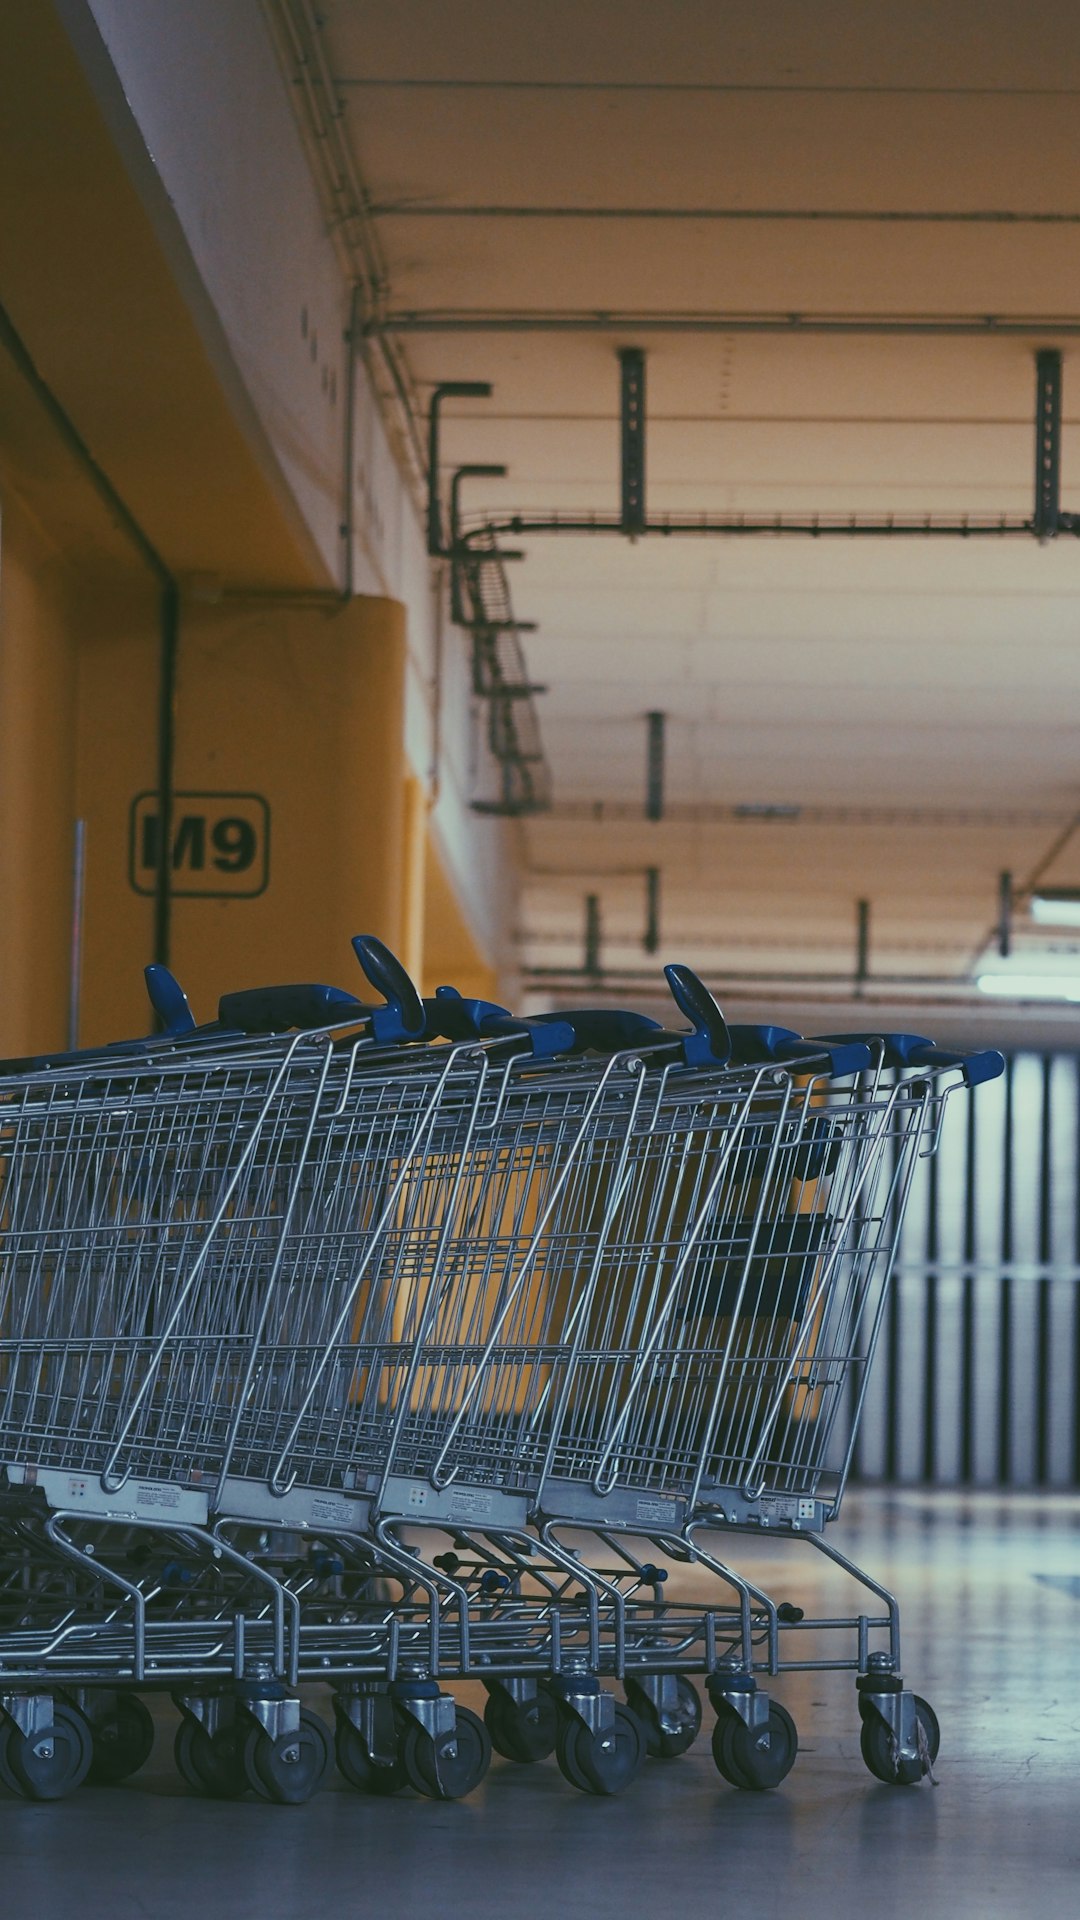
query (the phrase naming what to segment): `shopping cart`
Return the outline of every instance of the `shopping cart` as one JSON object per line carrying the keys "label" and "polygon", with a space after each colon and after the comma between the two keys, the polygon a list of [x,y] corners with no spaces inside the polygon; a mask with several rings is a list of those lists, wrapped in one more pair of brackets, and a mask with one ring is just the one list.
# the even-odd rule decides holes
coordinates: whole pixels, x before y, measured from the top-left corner
{"label": "shopping cart", "polygon": [[[476,1116],[478,1085],[494,1081],[483,1047],[419,1046],[424,1022],[414,991],[378,943],[359,942],[367,973],[388,993],[387,1007],[367,1009],[349,995],[314,987],[226,997],[213,1027],[197,1029],[167,976],[150,976],[169,1030],[159,1041],[20,1063],[1,1085],[5,1257],[0,1296],[0,1441],[7,1479],[6,1567],[15,1604],[0,1642],[0,1779],[40,1798],[71,1789],[91,1764],[86,1715],[94,1718],[99,1768],[114,1777],[141,1753],[147,1725],[123,1686],[187,1687],[178,1756],[189,1779],[226,1791],[223,1731],[254,1746],[244,1781],[276,1798],[300,1798],[326,1767],[325,1738],[280,1685],[299,1678],[301,1603],[326,1584],[310,1554],[282,1578],[281,1554],[242,1552],[209,1527],[239,1434],[263,1420],[311,1365],[305,1338],[349,1301],[376,1254],[394,1242],[398,1290],[414,1283],[445,1234],[438,1218],[445,1190],[461,1186],[453,1153]],[[394,1664],[404,1622],[394,1614],[345,1663],[381,1674]],[[577,1038],[563,1021],[512,1027],[511,1051],[525,1038],[531,1058],[552,1056]],[[308,1505],[305,1522],[350,1523],[352,1505],[334,1497]],[[353,1416],[353,1401],[325,1399],[324,1427]],[[484,1022],[504,1046],[505,1010],[484,1008]],[[281,1037],[260,1029],[316,1022],[319,1029]],[[464,1018],[458,1001],[438,1007],[439,1025]],[[194,1691],[226,1680],[231,1692]]]}
{"label": "shopping cart", "polygon": [[[613,1791],[632,1775],[648,1734],[660,1753],[686,1744],[689,1671],[705,1672],[720,1720],[745,1727],[753,1749],[720,1767],[743,1786],[779,1778],[774,1713],[754,1684],[755,1648],[764,1632],[772,1672],[785,1613],[707,1552],[700,1530],[770,1524],[813,1533],[838,1503],[847,1463],[827,1480],[839,1385],[859,1370],[837,1340],[875,1324],[914,1153],[942,1102],[931,1060],[888,1092],[864,1042],[804,1043],[773,1028],[732,1036],[690,975],[668,970],[694,1027],[677,1041],[632,1016],[532,1025],[448,995],[426,1014],[453,1042],[393,1052],[325,1032],[283,1039],[185,1030],[139,1058],[68,1062],[3,1082],[5,1213],[12,1232],[0,1326],[0,1432],[20,1548],[48,1572],[0,1643],[7,1733],[0,1769],[19,1792],[66,1791],[88,1764],[79,1708],[104,1699],[118,1768],[145,1734],[127,1687],[170,1685],[185,1710],[176,1752],[184,1775],[205,1790],[304,1799],[326,1771],[326,1733],[285,1688],[315,1676],[335,1683],[339,1765],[355,1785],[456,1795],[482,1775],[490,1752],[484,1727],[440,1690],[445,1677],[489,1681],[488,1726],[504,1752],[535,1759],[555,1728],[560,1765],[586,1791]],[[709,1573],[731,1598],[702,1607],[661,1603],[663,1571],[632,1548],[637,1538]],[[896,1700],[898,1740],[908,1697],[893,1671],[864,1701]],[[613,1568],[567,1544],[570,1531],[611,1551]],[[870,1210],[885,1160],[893,1166],[885,1215]],[[599,1686],[621,1677],[646,1722]],[[577,1048],[634,1037],[634,1046],[582,1059]],[[868,1623],[859,1624],[859,1671],[871,1674]]]}
{"label": "shopping cart", "polygon": [[[466,1225],[451,1226],[411,1344],[406,1392],[380,1402],[396,1415],[388,1429],[368,1428],[369,1454],[339,1435],[333,1464],[369,1502],[363,1524],[403,1554],[402,1526],[452,1529],[455,1554],[414,1555],[416,1577],[433,1581],[435,1567],[460,1574],[467,1545],[473,1578],[501,1579],[520,1613],[520,1575],[531,1571],[531,1528],[550,1555],[572,1529],[612,1544],[615,1530],[645,1537],[723,1580],[738,1598],[738,1611],[658,1606],[647,1563],[628,1557],[621,1579],[592,1569],[594,1616],[588,1650],[553,1662],[546,1685],[561,1709],[559,1759],[573,1783],[608,1792],[632,1775],[644,1745],[633,1720],[596,1687],[600,1673],[623,1677],[660,1753],[683,1745],[690,1711],[680,1673],[704,1671],[718,1716],[714,1750],[720,1770],[738,1786],[776,1785],[795,1759],[794,1725],[757,1687],[755,1672],[827,1665],[859,1672],[864,1757],[880,1778],[911,1780],[931,1765],[937,1730],[928,1709],[901,1683],[896,1602],[819,1537],[839,1508],[902,1213],[919,1153],[933,1149],[948,1092],[1001,1071],[1000,1056],[953,1057],[921,1041],[874,1042],[875,1070],[851,1080],[855,1060],[817,1042],[822,1071],[800,1077],[775,1069],[745,1079],[664,1073],[654,1104],[642,1054],[606,1065],[602,1082],[623,1104],[590,1108],[582,1175],[509,1251],[501,1209],[466,1184],[475,1205]],[[815,1621],[768,1597],[714,1558],[702,1533],[766,1528],[809,1539],[883,1600],[885,1613]],[[320,1482],[329,1459],[311,1422],[311,1381],[280,1448],[246,1457],[247,1478],[283,1498]],[[492,1679],[491,1615],[503,1626],[506,1610],[491,1606],[453,1645],[461,1671],[487,1677],[495,1707],[488,1726],[512,1752],[524,1708],[536,1708],[536,1683]],[[523,1139],[529,1156],[543,1145],[509,1104],[498,1114],[501,1173],[526,1183],[535,1176],[512,1157]],[[793,1634],[847,1634],[851,1648],[812,1661],[788,1649]],[[354,1356],[325,1350],[316,1377]],[[466,1615],[465,1599],[447,1583],[451,1614]],[[378,1344],[360,1335],[377,1379]],[[231,1510],[243,1510],[245,1488],[229,1488]],[[480,1317],[475,1273],[486,1273]]]}

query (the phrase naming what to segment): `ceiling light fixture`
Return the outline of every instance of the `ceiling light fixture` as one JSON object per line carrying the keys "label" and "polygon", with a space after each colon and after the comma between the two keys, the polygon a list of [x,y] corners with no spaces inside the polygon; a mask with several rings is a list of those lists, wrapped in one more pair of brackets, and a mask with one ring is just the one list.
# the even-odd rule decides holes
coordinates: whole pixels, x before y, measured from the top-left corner
{"label": "ceiling light fixture", "polygon": [[1038,924],[1047,926],[1070,927],[1080,926],[1080,888],[1053,888],[1041,890],[1032,895],[1030,903],[1031,918]]}
{"label": "ceiling light fixture", "polygon": [[992,996],[1016,999],[1044,999],[1080,1003],[1080,970],[1072,974],[1001,972],[979,974],[976,984],[980,992]]}

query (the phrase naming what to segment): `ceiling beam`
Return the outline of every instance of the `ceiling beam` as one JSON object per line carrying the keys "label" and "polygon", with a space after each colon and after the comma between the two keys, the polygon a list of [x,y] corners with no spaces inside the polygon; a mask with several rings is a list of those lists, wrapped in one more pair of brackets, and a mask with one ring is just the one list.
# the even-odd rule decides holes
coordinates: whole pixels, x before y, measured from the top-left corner
{"label": "ceiling beam", "polygon": [[1080,336],[1080,315],[996,314],[946,315],[833,314],[804,312],[738,313],[690,312],[569,311],[434,309],[401,309],[367,322],[367,334],[606,334],[628,330],[658,334],[814,334],[860,336],[1059,338]]}

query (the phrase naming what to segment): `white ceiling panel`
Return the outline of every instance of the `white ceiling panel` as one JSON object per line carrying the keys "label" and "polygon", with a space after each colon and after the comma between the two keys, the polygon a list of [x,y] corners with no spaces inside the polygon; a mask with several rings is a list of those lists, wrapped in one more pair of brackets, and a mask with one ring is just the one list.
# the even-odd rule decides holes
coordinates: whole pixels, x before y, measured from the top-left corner
{"label": "white ceiling panel", "polygon": [[[1034,15],[1020,0],[919,0],[902,8],[788,0],[754,10],[732,0],[440,0],[321,0],[324,40],[388,274],[383,305],[420,400],[441,380],[490,380],[492,398],[445,404],[441,478],[463,463],[505,463],[508,477],[465,484],[465,522],[618,511],[619,347],[646,350],[648,508],[654,516],[1030,517],[1033,502],[1035,351],[1053,345],[1064,353],[1061,504],[1080,512],[1080,9],[1056,0]],[[894,970],[963,978],[992,921],[999,873],[1034,874],[1080,806],[1080,542],[1071,537],[918,538],[580,537],[507,533],[526,558],[507,571],[532,675],[550,689],[538,704],[557,808],[527,826],[522,960],[538,967],[580,964],[584,892],[600,892],[606,955],[639,965],[642,868],[660,867],[665,940],[734,971],[850,968],[855,899],[871,900],[875,956]],[[647,710],[666,712],[666,821],[619,820],[611,810],[642,806]],[[726,824],[708,810],[791,802],[805,811],[792,825]],[[1080,835],[1064,842],[1050,870],[1080,884]]]}

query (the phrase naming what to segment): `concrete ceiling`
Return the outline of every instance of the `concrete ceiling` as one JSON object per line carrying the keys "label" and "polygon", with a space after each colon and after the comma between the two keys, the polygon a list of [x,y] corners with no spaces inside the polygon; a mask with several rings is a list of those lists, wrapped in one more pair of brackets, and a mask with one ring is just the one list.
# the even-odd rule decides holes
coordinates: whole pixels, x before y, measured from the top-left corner
{"label": "concrete ceiling", "polygon": [[[1034,355],[1040,345],[1064,350],[1063,505],[1080,508],[1080,21],[1075,5],[976,0],[889,7],[842,0],[750,7],[721,0],[530,0],[528,7],[495,0],[322,0],[323,39],[387,267],[386,317],[422,397],[439,380],[490,379],[493,399],[447,405],[444,464],[505,462],[507,479],[470,483],[469,515],[613,512],[618,507],[618,348],[646,349],[649,514],[1027,517],[1032,510]],[[999,872],[1034,874],[1080,805],[1080,549],[1075,540],[680,537],[641,539],[530,536],[511,578],[516,614],[539,628],[526,644],[556,791],[554,812],[527,826],[522,962],[543,972],[581,963],[584,895],[600,895],[605,963],[625,973],[642,966],[643,868],[661,868],[662,947],[727,977],[850,972],[856,899],[869,899],[875,972],[965,980],[993,919]],[[667,712],[667,818],[643,820],[646,711]],[[1080,834],[1052,860],[1044,879],[1080,885]],[[737,808],[799,807],[799,818],[766,822]]]}

